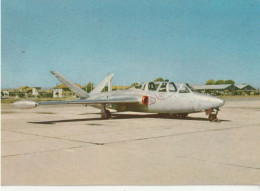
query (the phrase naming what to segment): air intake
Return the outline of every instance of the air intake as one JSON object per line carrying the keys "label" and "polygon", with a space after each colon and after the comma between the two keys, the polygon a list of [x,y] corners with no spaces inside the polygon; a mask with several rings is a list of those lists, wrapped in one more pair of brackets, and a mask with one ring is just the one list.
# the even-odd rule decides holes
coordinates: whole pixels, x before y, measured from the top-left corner
{"label": "air intake", "polygon": [[148,96],[143,96],[142,98],[142,102],[144,105],[148,105],[149,101],[149,100]]}

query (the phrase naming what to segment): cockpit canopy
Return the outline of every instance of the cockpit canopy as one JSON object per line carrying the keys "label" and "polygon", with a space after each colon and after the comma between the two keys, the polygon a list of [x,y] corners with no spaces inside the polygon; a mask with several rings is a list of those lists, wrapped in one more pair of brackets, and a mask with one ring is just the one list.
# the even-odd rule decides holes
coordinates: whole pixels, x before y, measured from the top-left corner
{"label": "cockpit canopy", "polygon": [[192,92],[188,87],[186,84],[176,84],[173,82],[163,81],[165,82],[150,82],[144,83],[141,85],[135,87],[136,89],[140,89],[145,91],[149,91],[166,92],[175,92],[184,93],[188,93]]}

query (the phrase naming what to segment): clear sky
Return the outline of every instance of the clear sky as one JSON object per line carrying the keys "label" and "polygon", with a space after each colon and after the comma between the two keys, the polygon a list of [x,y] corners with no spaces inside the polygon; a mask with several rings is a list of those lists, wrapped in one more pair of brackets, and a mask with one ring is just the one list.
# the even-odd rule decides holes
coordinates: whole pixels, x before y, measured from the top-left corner
{"label": "clear sky", "polygon": [[2,0],[2,20],[1,25],[2,61],[1,65],[2,73],[2,88],[14,88],[25,85],[29,86],[52,87],[59,83],[48,71],[56,70],[72,81],[84,85],[88,82],[98,83],[109,73],[115,73],[113,83],[120,85],[153,80],[159,76],[176,82],[186,82],[192,84],[203,84],[209,79],[232,79],[238,84],[246,82],[260,89],[260,0],[147,0],[29,0]]}

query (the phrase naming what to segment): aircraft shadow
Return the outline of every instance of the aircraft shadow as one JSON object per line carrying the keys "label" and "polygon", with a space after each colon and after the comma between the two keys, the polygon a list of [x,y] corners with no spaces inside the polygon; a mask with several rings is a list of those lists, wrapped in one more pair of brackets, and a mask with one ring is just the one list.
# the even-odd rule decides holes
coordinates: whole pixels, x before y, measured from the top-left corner
{"label": "aircraft shadow", "polygon": [[38,124],[52,124],[59,123],[74,122],[89,121],[103,120],[105,119],[99,118],[88,118],[86,119],[73,119],[61,120],[45,121],[33,122],[29,122],[27,123]]}
{"label": "aircraft shadow", "polygon": [[[160,116],[160,117],[156,114],[143,115],[127,114],[111,114],[114,120],[115,119],[120,119],[137,118],[154,118],[169,119],[182,120],[186,120],[203,121],[209,121],[209,119],[208,118],[196,117],[189,117],[182,119],[174,117]],[[231,120],[225,120],[219,119],[220,122],[228,122]],[[115,117],[117,118],[114,118]]]}
{"label": "aircraft shadow", "polygon": [[[209,121],[208,118],[196,117],[188,117],[184,119],[175,118],[171,117],[160,117],[156,114],[141,115],[129,114],[117,114],[111,113],[112,119],[112,120],[129,119],[147,118],[156,118],[167,119],[180,120],[184,120],[201,121]],[[79,119],[73,119],[59,120],[45,121],[33,122],[29,122],[27,123],[38,124],[52,124],[59,123],[76,122],[89,121],[93,121],[108,120],[106,119],[102,119],[100,116],[99,118],[95,118]],[[221,119],[218,121],[223,122],[228,122],[231,120],[221,120]]]}

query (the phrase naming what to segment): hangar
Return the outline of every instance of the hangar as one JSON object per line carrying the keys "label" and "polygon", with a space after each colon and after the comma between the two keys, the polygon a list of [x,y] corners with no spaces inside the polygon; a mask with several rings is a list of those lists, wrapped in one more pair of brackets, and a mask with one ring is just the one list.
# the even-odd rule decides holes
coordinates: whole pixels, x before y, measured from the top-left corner
{"label": "hangar", "polygon": [[248,84],[239,84],[241,85],[236,85],[236,87],[237,87],[241,90],[248,91],[252,91],[257,90],[255,88]]}
{"label": "hangar", "polygon": [[192,87],[194,90],[194,91],[202,93],[207,93],[213,95],[250,95],[256,91],[256,89],[250,85],[248,84],[235,85],[231,84],[220,84],[218,85],[192,85]]}
{"label": "hangar", "polygon": [[195,91],[203,93],[208,93],[214,95],[221,95],[225,93],[223,92],[231,92],[239,89],[236,86],[232,84],[221,84],[219,85],[192,85],[192,87]]}

